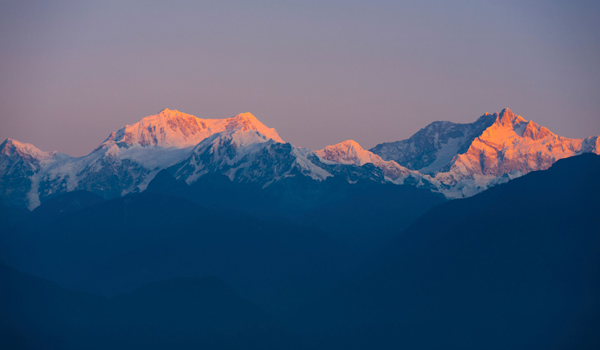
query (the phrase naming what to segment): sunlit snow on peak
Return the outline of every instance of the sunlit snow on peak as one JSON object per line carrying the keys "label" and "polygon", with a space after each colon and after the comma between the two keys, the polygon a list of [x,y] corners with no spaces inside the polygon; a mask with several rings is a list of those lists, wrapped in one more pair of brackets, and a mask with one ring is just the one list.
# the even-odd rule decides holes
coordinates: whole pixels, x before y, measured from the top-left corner
{"label": "sunlit snow on peak", "polygon": [[158,114],[149,116],[132,125],[128,125],[110,135],[106,141],[114,141],[120,144],[130,145],[137,144],[144,146],[152,146],[186,148],[195,146],[211,135],[228,130],[253,130],[277,142],[283,142],[275,130],[267,127],[250,113],[242,113],[232,118],[220,119],[201,119],[189,114],[166,108]]}

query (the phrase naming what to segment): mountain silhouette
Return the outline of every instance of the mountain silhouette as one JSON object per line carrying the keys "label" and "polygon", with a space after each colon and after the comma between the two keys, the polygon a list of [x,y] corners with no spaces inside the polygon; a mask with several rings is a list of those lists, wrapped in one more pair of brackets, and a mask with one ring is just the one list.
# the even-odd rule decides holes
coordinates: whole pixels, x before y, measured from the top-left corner
{"label": "mountain silhouette", "polygon": [[129,349],[133,348],[156,349],[172,348],[183,349],[211,348],[226,349],[259,349],[302,348],[300,339],[282,327],[256,305],[239,297],[232,289],[216,278],[182,278],[152,283],[130,293],[110,299],[63,288],[52,282],[22,273],[0,263],[0,341],[4,349]]}
{"label": "mountain silhouette", "polygon": [[600,219],[597,214],[600,209],[600,156],[587,154],[559,161],[547,171],[535,172],[467,199],[448,202],[431,210],[397,238],[388,248],[350,282],[331,292],[295,318],[292,323],[305,330],[304,335],[323,348],[430,348],[463,349],[599,348],[600,338],[597,331],[600,321]]}
{"label": "mountain silhouette", "polygon": [[296,225],[283,219],[261,220],[239,211],[204,207],[179,197],[146,192],[99,203],[65,215],[45,225],[33,223],[27,226],[17,226],[0,234],[0,257],[9,264],[25,272],[52,280],[68,288],[109,296],[125,293],[150,282],[179,277],[216,276],[224,280],[244,296],[276,312],[292,306],[342,279],[354,264],[354,256],[343,246],[318,229]]}

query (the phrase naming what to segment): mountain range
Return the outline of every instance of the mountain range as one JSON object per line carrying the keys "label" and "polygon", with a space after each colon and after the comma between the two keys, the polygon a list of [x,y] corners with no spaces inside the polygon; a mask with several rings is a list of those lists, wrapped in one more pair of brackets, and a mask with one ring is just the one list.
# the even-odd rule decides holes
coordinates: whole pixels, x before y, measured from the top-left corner
{"label": "mountain range", "polygon": [[[145,192],[108,200],[89,192],[75,191],[53,197],[28,214],[0,205],[0,219],[11,215],[23,218],[15,225],[3,225],[0,231],[0,256],[9,266],[0,263],[0,342],[7,349],[149,348],[218,348],[395,349],[399,348],[450,349],[597,349],[600,344],[597,328],[600,323],[600,238],[598,210],[600,155],[585,154],[558,161],[546,171],[536,171],[468,198],[446,201],[431,208],[404,229],[391,225],[385,229],[395,233],[385,246],[359,267],[354,265],[355,259],[344,247],[316,228],[298,226],[282,220],[263,221],[241,212],[200,206],[182,197],[155,193],[149,188],[171,190],[183,187],[168,171],[161,172]],[[386,184],[392,187],[372,187],[340,211],[366,200],[364,221],[377,224],[377,209],[366,209],[381,196],[373,192],[395,188],[417,191],[394,194],[398,201],[408,196],[415,205],[428,190],[402,185]],[[380,228],[363,228],[370,237]],[[184,189],[193,189],[204,178]],[[337,179],[333,187],[345,183]]]}
{"label": "mountain range", "polygon": [[600,207],[600,155],[586,154],[557,161],[549,170],[534,172],[466,199],[448,201],[432,209],[399,234],[372,261],[345,283],[333,289],[290,319],[290,323],[316,348],[349,349],[375,348],[380,349],[596,349],[600,344],[600,298],[600,220],[597,214]]}
{"label": "mountain range", "polygon": [[368,151],[351,139],[316,151],[293,146],[247,112],[229,119],[203,119],[168,109],[111,133],[95,150],[81,158],[43,150],[8,138],[0,147],[0,344],[7,349],[158,348],[355,349],[439,348],[450,349],[598,349],[600,317],[600,220],[600,161],[598,136],[581,139],[566,139],[505,109],[499,113],[485,114],[469,125],[435,121],[407,140],[381,144]]}
{"label": "mountain range", "polygon": [[146,117],[114,132],[91,153],[82,157],[72,157],[56,152],[44,152],[29,144],[10,139],[5,140],[0,147],[0,194],[6,205],[33,209],[52,197],[71,191],[82,190],[89,191],[108,199],[144,191],[159,172],[165,169],[177,180],[190,185],[207,175],[223,175],[233,182],[257,185],[264,189],[278,182],[294,179],[299,181],[320,182],[333,177],[352,183],[363,181],[413,186],[442,194],[448,199],[469,197],[486,189],[536,170],[548,169],[556,160],[584,153],[600,153],[600,138],[596,136],[580,139],[570,139],[558,136],[548,130],[505,109],[499,113],[485,114],[469,125],[435,121],[406,140],[380,144],[369,150],[350,140],[315,151],[285,143],[274,129],[267,127],[248,112],[226,119],[202,119],[174,110],[165,109],[158,114]]}

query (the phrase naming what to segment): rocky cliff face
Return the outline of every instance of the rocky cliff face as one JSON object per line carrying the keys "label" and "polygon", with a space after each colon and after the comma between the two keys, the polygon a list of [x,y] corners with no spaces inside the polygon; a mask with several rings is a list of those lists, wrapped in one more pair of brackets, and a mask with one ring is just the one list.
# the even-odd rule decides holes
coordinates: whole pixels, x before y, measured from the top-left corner
{"label": "rocky cliff face", "polygon": [[448,164],[456,154],[464,153],[469,147],[472,141],[495,122],[495,116],[486,113],[473,123],[467,124],[461,124],[444,121],[435,122],[422,129],[407,140],[379,144],[370,150],[385,160],[392,160],[409,169],[418,171],[425,174],[435,174]]}
{"label": "rocky cliff face", "polygon": [[264,186],[287,177],[300,176],[306,176],[319,181],[333,175],[328,171],[318,166],[319,162],[312,151],[295,147],[288,143],[277,142],[256,131],[247,129],[229,130],[214,135],[204,140],[194,148],[192,156],[182,163],[172,167],[175,177],[181,180],[185,180],[188,184],[195,182],[198,178],[206,174],[222,174],[237,182],[251,182],[258,183]]}
{"label": "rocky cliff face", "polygon": [[503,182],[515,177],[534,171],[547,169],[557,160],[585,153],[600,153],[600,149],[597,136],[584,139],[570,139],[555,135],[546,128],[513,113],[505,108],[501,113],[495,115],[494,123],[473,140],[467,150],[463,154],[458,154],[436,175],[436,179],[447,185],[455,188],[447,193],[452,197],[462,197],[470,195],[473,189],[465,188],[470,186],[486,188],[499,181]]}
{"label": "rocky cliff face", "polygon": [[600,153],[600,144],[597,136],[581,139],[570,139],[555,135],[546,128],[515,114],[507,108],[498,113],[485,114],[472,124],[457,124],[446,122],[434,122],[407,140],[392,143],[377,145],[372,151],[381,155],[383,159],[393,157],[406,164],[408,168],[433,175],[442,185],[442,190],[450,199],[470,196],[492,186],[533,171],[548,169],[555,162],[560,159],[584,153]]}

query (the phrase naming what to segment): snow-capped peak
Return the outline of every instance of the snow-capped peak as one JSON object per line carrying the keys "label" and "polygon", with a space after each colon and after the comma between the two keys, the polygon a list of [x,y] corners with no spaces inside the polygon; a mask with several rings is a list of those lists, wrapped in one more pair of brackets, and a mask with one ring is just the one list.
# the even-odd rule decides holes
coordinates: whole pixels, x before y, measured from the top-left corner
{"label": "snow-capped peak", "polygon": [[223,145],[231,146],[238,150],[245,148],[254,144],[260,144],[269,141],[270,139],[255,130],[249,129],[243,130],[237,129],[233,129],[217,133],[208,137],[200,143],[194,148],[194,153],[198,153],[205,149],[209,145],[215,150],[222,151]]}
{"label": "snow-capped peak", "polygon": [[346,141],[333,145],[328,146],[321,150],[315,151],[318,156],[328,161],[340,164],[348,164],[360,166],[370,163],[382,170],[386,178],[395,183],[402,184],[405,178],[409,176],[421,177],[418,173],[400,165],[394,161],[385,161],[379,156],[367,150],[365,150],[356,142],[352,140],[346,140]]}
{"label": "snow-capped peak", "polygon": [[[274,129],[267,127],[249,112],[225,119],[202,119],[176,110],[166,109],[112,133],[103,144],[87,156],[74,158],[55,152],[44,152],[32,145],[9,139],[0,143],[0,194],[8,203],[33,208],[46,198],[68,191],[91,190],[109,199],[137,191],[143,191],[156,174],[163,169],[171,169],[177,179],[192,183],[205,174],[214,173],[226,175],[233,181],[260,183],[264,186],[290,177],[306,176],[319,181],[331,176],[346,176],[349,182],[364,179],[422,186],[441,191],[449,198],[470,196],[489,187],[535,170],[546,169],[559,159],[587,152],[600,153],[600,135],[582,139],[569,139],[555,135],[545,128],[514,113],[507,108],[498,113],[485,114],[469,125],[435,121],[406,140],[378,145],[370,151],[363,149],[356,141],[348,140],[315,152],[295,147],[283,141]],[[16,191],[15,183],[21,183]]]}
{"label": "snow-capped peak", "polygon": [[248,112],[242,113],[232,118],[225,119],[226,123],[225,130],[239,130],[244,131],[249,130],[253,130],[263,135],[268,139],[272,139],[277,142],[284,143],[274,128],[269,128],[259,121],[255,116]]}
{"label": "snow-capped peak", "polygon": [[522,117],[515,114],[506,107],[499,114],[495,114],[496,118],[495,122],[481,133],[478,137],[473,140],[471,147],[479,142],[482,142],[488,145],[496,145],[496,150],[510,148],[510,145],[524,145],[529,148],[532,148],[531,141],[541,140],[550,137],[558,140],[561,138],[551,132],[546,128],[539,125],[532,121],[527,121]]}
{"label": "snow-capped peak", "polygon": [[499,124],[505,126],[514,126],[524,122],[526,122],[526,120],[522,117],[514,113],[508,108],[504,108],[497,116],[495,123],[495,124]]}
{"label": "snow-capped peak", "polygon": [[453,193],[449,196],[468,196],[487,188],[489,183],[494,183],[504,176],[514,177],[538,170],[545,170],[558,160],[564,158],[587,152],[600,153],[600,149],[595,144],[594,137],[585,139],[570,139],[558,136],[532,121],[528,121],[506,109],[497,114],[496,121],[473,140],[466,152],[457,154],[443,172],[437,174],[435,178],[456,188],[463,186],[460,192]]}
{"label": "snow-capped peak", "polygon": [[39,161],[46,159],[52,158],[57,152],[48,152],[42,151],[33,145],[28,143],[24,143],[10,138],[7,138],[0,146],[0,153],[6,156],[18,155],[22,157],[29,157]]}
{"label": "snow-capped peak", "polygon": [[195,145],[203,139],[211,134],[206,125],[202,123],[200,119],[194,116],[180,112],[176,110],[164,109],[158,114],[145,117],[138,122],[132,125],[128,125],[111,134],[105,142],[113,141],[116,143],[123,143],[129,145],[138,144],[142,146],[153,146],[185,148]]}
{"label": "snow-capped peak", "polygon": [[209,136],[227,130],[254,130],[269,138],[279,142],[284,142],[273,128],[268,128],[249,113],[242,113],[233,118],[221,119],[201,119],[189,114],[166,108],[158,114],[145,117],[137,123],[125,127],[111,134],[105,142],[123,143],[127,145],[138,144],[142,146],[152,146],[186,148],[195,146]]}
{"label": "snow-capped peak", "polygon": [[527,137],[534,140],[538,140],[543,139],[549,136],[557,136],[546,128],[532,121],[526,122],[526,124],[521,135],[523,137]]}
{"label": "snow-capped peak", "polygon": [[432,175],[450,189],[446,194],[449,198],[469,196],[479,192],[498,182],[534,171],[547,169],[558,159],[589,152],[600,154],[600,142],[597,136],[581,139],[570,139],[558,136],[547,129],[514,113],[505,107],[501,112],[492,114],[486,113],[471,124],[461,124],[446,122],[434,122],[418,132],[410,138],[405,140],[377,145],[372,151],[387,160],[394,160],[410,169]]}
{"label": "snow-capped peak", "polygon": [[354,140],[347,140],[337,144],[328,146],[321,150],[315,151],[315,153],[324,159],[338,163],[347,164],[352,164],[361,166],[367,163],[378,163],[383,161],[380,157],[369,151],[365,150]]}
{"label": "snow-capped peak", "polygon": [[297,148],[288,143],[280,142],[263,134],[247,124],[256,121],[252,114],[243,114],[229,120],[234,127],[210,136],[198,144],[193,150],[193,154],[186,162],[179,164],[174,174],[177,179],[192,183],[202,176],[209,173],[217,173],[227,176],[233,181],[258,183],[265,187],[284,178],[299,176],[306,176],[319,181],[333,175],[310,160],[318,158],[310,150]]}
{"label": "snow-capped peak", "polygon": [[[514,131],[515,134],[520,137],[525,137],[534,140],[540,140],[550,136],[557,137],[556,135],[546,128],[532,121],[528,121],[519,115],[517,115],[507,108],[505,108],[497,115],[496,120],[492,126],[490,126],[490,130],[497,134],[499,129],[504,129],[510,131]],[[505,136],[507,135],[497,135],[500,136]],[[502,134],[502,132],[498,133]]]}
{"label": "snow-capped peak", "polygon": [[250,123],[254,123],[259,122],[258,120],[252,113],[248,112],[243,112],[245,113],[241,113],[232,118],[229,119],[231,119],[239,121],[245,121]]}

